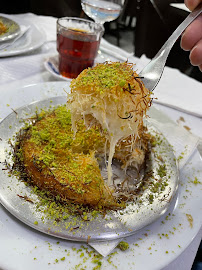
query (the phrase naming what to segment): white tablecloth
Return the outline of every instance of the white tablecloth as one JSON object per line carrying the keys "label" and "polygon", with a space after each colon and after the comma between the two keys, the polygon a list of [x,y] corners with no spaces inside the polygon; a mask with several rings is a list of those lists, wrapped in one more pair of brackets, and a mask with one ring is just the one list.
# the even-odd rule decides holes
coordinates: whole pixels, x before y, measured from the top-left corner
{"label": "white tablecloth", "polygon": [[[16,20],[25,20],[39,26],[46,34],[46,41],[42,47],[28,54],[19,55],[11,57],[0,58],[0,94],[20,88],[24,86],[42,82],[49,82],[57,80],[45,70],[43,63],[46,58],[57,53],[56,48],[56,18],[42,16],[38,16],[29,13],[27,14],[14,15]],[[202,106],[202,84],[182,74],[178,71],[174,69],[166,68],[161,81],[155,91],[155,96],[159,99],[154,105],[164,112],[174,121],[178,121],[180,125],[188,126],[193,134],[201,137],[202,131]],[[200,229],[197,235],[186,249],[173,261],[162,269],[166,270],[190,270],[202,236],[202,232]],[[137,69],[139,70],[149,61],[144,57],[141,59],[128,55],[117,48],[110,45],[103,41],[106,50],[103,49],[103,54],[106,59],[117,60],[122,60],[117,56],[128,58],[129,62],[137,63]],[[5,223],[6,215],[8,221],[17,227],[21,225],[0,206],[0,231]],[[4,258],[0,257],[0,268],[9,269],[17,269],[25,270],[17,263],[16,268],[9,267],[9,263],[4,263]],[[0,113],[0,120],[5,116],[6,112],[5,107],[4,98],[1,94]],[[40,234],[35,233],[37,238],[40,237],[47,241],[47,238]],[[54,269],[62,269],[55,262]],[[132,265],[124,269],[134,269]],[[12,238],[9,238],[10,245],[12,246]],[[47,265],[47,269],[52,269],[51,266]],[[201,209],[199,206],[199,215],[201,215]],[[135,253],[134,255],[134,267],[135,267]],[[71,269],[67,265],[65,269]],[[30,229],[25,227],[25,231]],[[20,253],[18,249],[16,253]],[[9,256],[5,259],[9,260]],[[34,263],[30,262],[31,266]],[[81,267],[77,269],[82,269],[82,265]],[[157,265],[156,269],[159,269]]]}

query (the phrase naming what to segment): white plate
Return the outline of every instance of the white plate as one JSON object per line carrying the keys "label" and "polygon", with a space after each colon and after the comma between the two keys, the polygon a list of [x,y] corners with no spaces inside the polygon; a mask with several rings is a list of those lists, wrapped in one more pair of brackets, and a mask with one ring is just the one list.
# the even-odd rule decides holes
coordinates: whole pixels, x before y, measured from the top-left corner
{"label": "white plate", "polygon": [[35,25],[23,20],[20,20],[18,23],[22,25],[29,26],[30,26],[29,30],[20,38],[10,46],[4,49],[0,50],[0,57],[4,57],[17,55],[30,52],[42,46],[44,43],[46,39],[46,36],[44,32]]}
{"label": "white plate", "polygon": [[[49,57],[44,61],[44,65],[47,71],[51,73],[54,77],[58,79],[67,81],[71,82],[72,79],[61,75],[59,72],[58,61],[58,55],[54,55]],[[101,53],[99,53],[95,60],[95,64],[104,62],[107,59],[102,58],[100,54]],[[109,58],[108,60],[110,60]]]}
{"label": "white plate", "polygon": [[[127,205],[125,209],[114,211],[107,211],[104,216],[99,214],[90,221],[84,221],[77,216],[70,216],[67,221],[60,221],[55,226],[54,219],[47,218],[44,214],[40,215],[36,208],[38,197],[32,194],[32,189],[26,186],[24,182],[19,181],[16,177],[9,177],[9,173],[5,168],[4,160],[12,164],[7,152],[12,150],[9,142],[9,138],[15,137],[16,131],[19,131],[24,125],[21,119],[26,119],[33,116],[37,110],[48,108],[51,106],[56,106],[66,104],[67,99],[65,95],[61,97],[55,97],[37,102],[32,103],[17,109],[13,112],[0,123],[0,153],[0,185],[2,189],[0,191],[0,203],[11,213],[20,220],[31,227],[42,232],[67,240],[81,241],[86,242],[90,236],[90,242],[112,240],[125,237],[133,234],[142,228],[150,224],[158,219],[168,210],[177,190],[179,177],[178,170],[172,147],[160,132],[157,131],[151,123],[147,120],[146,124],[150,133],[154,135],[160,143],[153,147],[146,166],[148,171],[153,171],[153,176],[147,178],[146,183],[157,180],[158,183],[166,183],[165,189],[157,193],[153,193],[151,185],[143,190],[141,195],[137,198],[140,203],[135,200]],[[121,168],[119,163],[113,162],[112,167],[113,173],[119,177],[114,181],[124,181],[126,175]],[[159,178],[157,171],[162,164],[166,165],[166,175],[163,179]],[[135,170],[127,170],[128,178],[134,183],[137,176]],[[101,173],[106,180],[106,165],[104,161],[100,165]],[[34,203],[27,202],[23,201],[19,196],[15,197],[17,193],[29,197]],[[73,224],[73,227],[83,228],[72,231],[66,228]],[[164,163],[155,157],[160,155]],[[147,198],[152,194],[153,198],[152,202]],[[34,224],[37,220],[37,226]]]}
{"label": "white plate", "polygon": [[0,16],[0,21],[7,27],[7,31],[3,34],[0,35],[0,43],[6,41],[10,40],[16,37],[20,34],[20,26],[14,21],[10,19],[3,16]]}
{"label": "white plate", "polygon": [[[111,259],[111,264],[107,261],[108,257],[102,259],[102,269],[107,269],[111,270],[115,269],[114,265],[119,269],[133,269],[140,270],[144,269],[151,270],[161,269],[177,258],[186,248],[192,241],[200,229],[202,221],[201,208],[202,203],[201,190],[201,184],[195,185],[190,181],[197,177],[202,183],[202,164],[198,151],[195,151],[190,161],[184,168],[180,176],[180,181],[179,192],[176,203],[170,207],[170,215],[168,211],[161,219],[141,230],[136,234],[126,239],[131,248],[124,253],[117,249],[117,254],[114,254]],[[83,258],[80,251],[71,248],[80,248],[81,244],[64,240],[60,240],[36,231],[25,225],[8,213],[3,206],[0,206],[0,237],[1,241],[0,250],[0,268],[12,270],[23,270],[27,269],[32,270],[38,269],[51,270],[75,269],[75,266],[81,264],[77,269],[81,269],[85,266],[90,270],[97,265],[91,262],[92,258],[91,259],[84,249],[84,254]],[[68,82],[59,82],[55,83],[45,83],[33,85],[18,89],[2,90],[1,94],[4,98],[1,104],[0,111],[0,117],[4,118],[14,109],[18,107],[23,106],[31,102],[41,100],[50,97],[64,95],[64,90],[68,91],[69,86]],[[193,219],[193,227],[191,228],[187,218],[186,214],[192,215]],[[159,111],[159,117],[163,118],[163,114]],[[86,245],[83,245],[90,251],[92,249]],[[59,260],[65,256],[65,261]],[[154,107],[150,110],[156,111]]]}
{"label": "white plate", "polygon": [[44,65],[47,71],[48,71],[56,78],[62,80],[69,81],[69,83],[72,79],[62,76],[59,72],[58,63],[58,55],[54,55],[54,56],[49,57],[45,60]]}

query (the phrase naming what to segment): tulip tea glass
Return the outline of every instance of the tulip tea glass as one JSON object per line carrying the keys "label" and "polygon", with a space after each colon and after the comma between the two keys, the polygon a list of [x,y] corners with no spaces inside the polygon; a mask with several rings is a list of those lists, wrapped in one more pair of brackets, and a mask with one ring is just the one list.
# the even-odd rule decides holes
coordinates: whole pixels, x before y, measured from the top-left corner
{"label": "tulip tea glass", "polygon": [[57,50],[59,54],[59,71],[61,75],[70,78],[76,78],[80,73],[83,70],[94,65],[95,58],[96,58],[100,43],[100,40],[103,34],[104,30],[103,26],[92,21],[78,18],[66,17],[57,19]]}

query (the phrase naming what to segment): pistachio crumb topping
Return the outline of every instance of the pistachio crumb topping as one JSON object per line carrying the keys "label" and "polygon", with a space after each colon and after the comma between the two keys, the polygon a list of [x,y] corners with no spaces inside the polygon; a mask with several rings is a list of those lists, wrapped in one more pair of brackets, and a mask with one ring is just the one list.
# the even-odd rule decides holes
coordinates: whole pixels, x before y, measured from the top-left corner
{"label": "pistachio crumb topping", "polygon": [[127,242],[123,241],[122,241],[118,244],[117,248],[118,248],[123,251],[127,250],[129,248],[129,244]]}
{"label": "pistachio crumb topping", "polygon": [[[135,77],[133,77],[134,73],[132,67],[133,65],[125,62],[123,63],[117,62],[112,64],[108,63],[102,64],[98,64],[92,69],[90,68],[85,70],[80,77],[80,80],[72,80],[72,87],[84,87],[82,86],[93,88],[98,92],[102,94],[106,93],[104,92],[114,91],[118,88],[116,87],[119,86],[119,91],[121,91],[124,86],[128,87],[127,83]],[[137,73],[136,76],[138,76]]]}

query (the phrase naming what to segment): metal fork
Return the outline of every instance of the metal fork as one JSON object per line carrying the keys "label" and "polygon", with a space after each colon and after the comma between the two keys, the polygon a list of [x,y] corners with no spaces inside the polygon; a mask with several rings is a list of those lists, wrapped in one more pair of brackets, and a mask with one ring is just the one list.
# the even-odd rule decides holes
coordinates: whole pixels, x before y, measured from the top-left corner
{"label": "metal fork", "polygon": [[144,69],[140,72],[139,76],[143,77],[142,80],[146,87],[151,91],[153,91],[157,85],[161,78],[167,58],[169,54],[171,49],[176,41],[182,33],[189,25],[194,20],[199,16],[202,11],[202,3],[195,8],[195,10],[190,13],[186,18],[177,28],[165,43],[159,51],[155,56]]}

